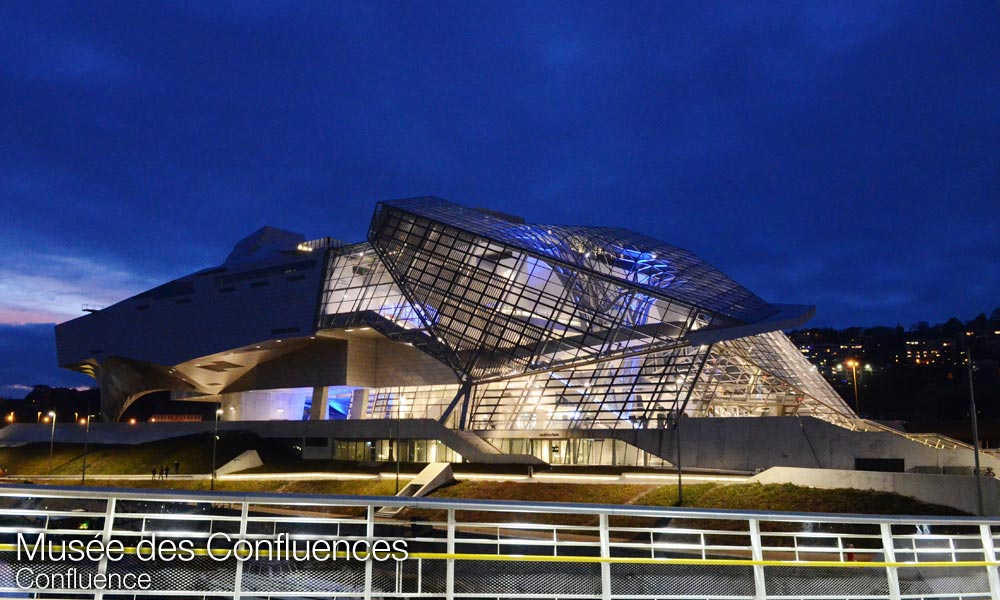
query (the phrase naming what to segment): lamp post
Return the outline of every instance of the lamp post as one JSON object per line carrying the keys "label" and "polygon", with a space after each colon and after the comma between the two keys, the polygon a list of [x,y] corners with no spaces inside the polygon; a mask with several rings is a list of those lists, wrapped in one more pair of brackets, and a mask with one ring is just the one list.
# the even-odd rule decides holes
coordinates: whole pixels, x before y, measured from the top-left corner
{"label": "lamp post", "polygon": [[81,484],[85,483],[87,463],[87,458],[89,442],[89,433],[92,415],[88,413],[85,419],[81,419],[81,424],[85,424],[85,443],[84,448],[82,469]]}
{"label": "lamp post", "polygon": [[53,467],[54,434],[56,421],[56,414],[54,411],[50,411],[46,414],[51,418],[50,448],[48,464],[48,471],[51,476]]}
{"label": "lamp post", "polygon": [[675,451],[675,463],[677,475],[677,506],[681,506],[683,501],[682,484],[681,446],[680,439],[680,408],[675,408],[675,412],[668,413],[667,420],[667,425],[674,431]]}
{"label": "lamp post", "polygon": [[983,507],[983,497],[980,466],[977,411],[974,394],[973,379],[973,366],[970,347],[966,347],[967,368],[969,384],[970,412],[973,441],[975,478],[977,491],[977,507],[979,516],[983,516],[984,512]]}
{"label": "lamp post", "polygon": [[396,463],[395,482],[396,494],[399,493],[400,465],[401,458],[400,453],[400,440],[401,436],[400,432],[401,426],[401,406],[402,396],[396,398],[396,428],[395,453]]}
{"label": "lamp post", "polygon": [[215,411],[215,421],[212,451],[212,471],[211,476],[210,489],[214,490],[215,481],[217,476],[216,471],[217,443],[219,438],[218,434],[219,418],[223,412],[221,407]]}
{"label": "lamp post", "polygon": [[855,407],[859,417],[860,417],[860,412],[859,397],[857,377],[857,367],[859,366],[859,362],[854,359],[848,359],[844,364],[852,369],[855,403]]}

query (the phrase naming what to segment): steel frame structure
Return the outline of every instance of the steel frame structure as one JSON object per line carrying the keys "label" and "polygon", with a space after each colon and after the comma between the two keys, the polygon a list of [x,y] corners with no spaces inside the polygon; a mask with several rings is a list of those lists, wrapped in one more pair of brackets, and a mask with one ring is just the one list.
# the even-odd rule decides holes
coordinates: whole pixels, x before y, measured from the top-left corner
{"label": "steel frame structure", "polygon": [[[843,425],[854,421],[854,413],[780,332],[764,329],[744,337],[739,327],[758,324],[780,312],[691,253],[623,229],[533,225],[505,215],[463,207],[434,197],[380,202],[374,214],[367,243],[331,250],[319,327],[370,327],[393,339],[418,347],[455,371],[462,393],[426,399],[410,412],[443,415],[442,421],[465,430],[640,428],[671,421],[683,411],[692,416],[811,415]],[[391,417],[396,400],[390,393],[374,396],[364,415],[373,418]],[[718,344],[692,343],[694,333],[729,331]]]}
{"label": "steel frame structure", "polygon": [[[103,598],[190,597],[215,598],[386,598],[679,599],[878,599],[955,598],[1000,600],[999,569],[1000,521],[965,518],[902,517],[721,511],[575,504],[289,495],[106,490],[3,485],[0,489],[0,593],[45,598]],[[17,587],[14,577],[23,567],[50,574],[66,569],[67,563],[17,560],[13,537],[19,532],[29,538],[42,533],[63,544],[72,539],[120,540],[130,549],[151,538],[193,541],[199,552],[194,561],[144,561],[133,551],[120,561],[101,559],[71,565],[86,573],[149,573],[151,588],[127,593]],[[205,552],[210,534],[226,531],[233,540],[268,540],[283,532],[295,539],[406,540],[410,557],[404,561],[339,560],[297,561],[271,555],[215,561]],[[383,519],[375,514],[383,506],[404,508],[402,515]],[[229,546],[214,546],[217,554]]]}

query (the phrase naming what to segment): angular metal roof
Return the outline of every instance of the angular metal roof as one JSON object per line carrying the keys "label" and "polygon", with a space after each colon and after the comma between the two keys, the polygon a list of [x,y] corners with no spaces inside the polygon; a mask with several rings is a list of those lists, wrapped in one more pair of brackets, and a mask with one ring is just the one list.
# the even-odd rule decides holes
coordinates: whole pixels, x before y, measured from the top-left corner
{"label": "angular metal roof", "polygon": [[529,224],[500,216],[496,213],[464,207],[440,198],[427,196],[386,201],[381,203],[461,229],[570,266],[595,272],[656,294],[728,316],[744,323],[759,321],[779,312],[778,308],[769,304],[690,251],[666,243],[623,228]]}

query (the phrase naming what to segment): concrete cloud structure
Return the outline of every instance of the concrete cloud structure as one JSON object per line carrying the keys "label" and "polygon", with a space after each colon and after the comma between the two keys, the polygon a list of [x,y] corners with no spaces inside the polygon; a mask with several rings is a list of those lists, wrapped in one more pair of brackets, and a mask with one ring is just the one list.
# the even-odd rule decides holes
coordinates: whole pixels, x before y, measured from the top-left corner
{"label": "concrete cloud structure", "polygon": [[[56,327],[59,365],[93,375],[101,387],[104,418],[115,421],[134,400],[154,390],[169,390],[179,398],[220,403],[226,421],[411,419],[437,423],[504,454],[529,454],[547,462],[661,464],[667,456],[622,441],[630,431],[671,428],[680,418],[811,417],[854,431],[861,421],[780,331],[810,319],[813,308],[767,303],[692,253],[624,229],[528,224],[519,218],[488,210],[467,208],[434,197],[383,201],[376,206],[366,242],[348,244],[328,238],[308,241],[296,234],[267,227],[239,242],[223,264],[194,273]],[[378,457],[383,450],[340,447],[331,436],[328,455]]]}

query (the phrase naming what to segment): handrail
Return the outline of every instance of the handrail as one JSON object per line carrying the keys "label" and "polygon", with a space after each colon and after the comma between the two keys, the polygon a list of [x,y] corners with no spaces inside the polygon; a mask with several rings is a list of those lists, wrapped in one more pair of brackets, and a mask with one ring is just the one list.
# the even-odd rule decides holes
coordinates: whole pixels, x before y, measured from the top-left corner
{"label": "handrail", "polygon": [[[485,598],[562,600],[568,598],[603,600],[726,598],[737,600],[863,598],[885,600],[915,597],[984,597],[1000,600],[1000,520],[957,517],[851,515],[622,506],[615,505],[443,499],[0,485],[0,593],[34,594],[37,598],[124,595],[138,599],[177,596],[403,599],[420,597],[468,600]],[[21,544],[38,543],[44,534],[51,557],[84,541],[112,541],[122,549],[118,559],[73,563],[20,557]],[[150,587],[100,591],[76,579],[82,572],[88,577],[143,577]],[[407,547],[380,563],[375,540],[406,543]],[[377,508],[390,505],[412,509],[403,519],[377,517]],[[174,543],[165,552],[151,550],[155,541]],[[192,561],[176,560],[184,543]],[[221,546],[212,542],[220,533],[227,537]]]}
{"label": "handrail", "polygon": [[40,497],[83,499],[109,499],[146,501],[238,503],[327,506],[388,506],[435,510],[483,511],[560,514],[606,514],[610,516],[627,516],[661,518],[750,519],[799,522],[867,524],[902,524],[925,523],[929,525],[965,525],[988,524],[1000,526],[1000,518],[948,516],[841,514],[835,513],[801,513],[695,508],[629,506],[583,503],[539,502],[467,499],[403,498],[392,496],[359,496],[316,494],[292,494],[268,492],[246,492],[166,490],[139,490],[124,488],[83,488],[67,486],[27,486],[0,484],[0,497],[16,495]]}

